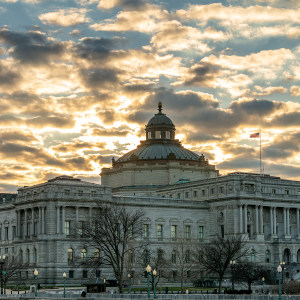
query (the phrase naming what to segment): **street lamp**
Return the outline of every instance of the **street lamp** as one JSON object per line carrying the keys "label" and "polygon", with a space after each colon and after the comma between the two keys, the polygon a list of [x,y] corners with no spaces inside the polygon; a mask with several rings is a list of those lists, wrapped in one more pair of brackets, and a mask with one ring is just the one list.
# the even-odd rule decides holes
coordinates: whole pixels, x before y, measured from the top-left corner
{"label": "street lamp", "polygon": [[285,262],[283,261],[284,262],[280,262],[280,264],[282,268],[282,284],[284,281],[284,276]]}
{"label": "street lamp", "polygon": [[277,270],[279,273],[279,295],[278,300],[279,300],[283,299],[281,297],[281,292],[280,277],[280,273],[282,272],[282,268],[280,264],[277,269]]}
{"label": "street lamp", "polygon": [[103,279],[104,285],[104,291],[106,294],[106,288],[105,284],[106,282],[106,278]]}
{"label": "street lamp", "polygon": [[149,277],[151,270],[151,268],[149,264],[148,265],[146,268],[147,275],[148,281],[148,299],[150,299],[150,290]]}
{"label": "street lamp", "polygon": [[34,272],[35,280],[35,297],[37,297],[37,278],[38,272],[36,268]]}
{"label": "street lamp", "polygon": [[2,258],[0,254],[0,258],[1,272],[1,296],[3,293],[3,266],[5,262],[5,255],[2,256]]}
{"label": "street lamp", "polygon": [[265,278],[264,277],[262,278],[263,284],[263,295],[264,293],[264,284]]}
{"label": "street lamp", "polygon": [[65,285],[66,273],[64,271],[63,275],[64,281],[64,299],[65,297]]}
{"label": "street lamp", "polygon": [[154,299],[156,299],[155,285],[155,278],[157,273],[155,269],[154,269],[152,273],[154,277]]}
{"label": "street lamp", "polygon": [[131,275],[129,274],[128,273],[129,285],[128,293],[131,293],[130,284]]}
{"label": "street lamp", "polygon": [[231,260],[230,263],[231,268],[232,282],[232,289],[234,289],[234,282],[233,273],[233,269],[235,265],[236,261],[235,263],[235,260]]}

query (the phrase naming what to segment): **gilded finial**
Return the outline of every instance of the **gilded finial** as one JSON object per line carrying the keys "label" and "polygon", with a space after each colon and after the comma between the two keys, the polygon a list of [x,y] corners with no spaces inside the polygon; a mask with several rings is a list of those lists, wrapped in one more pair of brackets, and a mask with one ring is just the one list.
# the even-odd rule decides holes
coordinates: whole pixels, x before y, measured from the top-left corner
{"label": "gilded finial", "polygon": [[159,101],[158,106],[159,113],[161,113],[162,109],[162,103],[160,102]]}

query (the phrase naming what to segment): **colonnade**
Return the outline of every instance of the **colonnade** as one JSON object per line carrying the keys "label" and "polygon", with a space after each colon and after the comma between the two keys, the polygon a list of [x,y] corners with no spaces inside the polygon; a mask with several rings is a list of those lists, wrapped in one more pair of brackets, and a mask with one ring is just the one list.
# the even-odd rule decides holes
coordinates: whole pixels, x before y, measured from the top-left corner
{"label": "colonnade", "polygon": [[[39,207],[35,207],[16,210],[17,219],[16,230],[16,236],[20,237],[35,236],[33,235],[44,234],[45,232],[45,206],[41,206]],[[37,232],[35,232],[34,228],[35,220],[34,213],[37,208],[39,210],[38,221]],[[28,216],[28,211],[31,210],[31,219],[30,228],[28,228],[28,221],[29,223]],[[21,232],[21,223],[22,225],[21,215],[24,210],[23,232]]]}

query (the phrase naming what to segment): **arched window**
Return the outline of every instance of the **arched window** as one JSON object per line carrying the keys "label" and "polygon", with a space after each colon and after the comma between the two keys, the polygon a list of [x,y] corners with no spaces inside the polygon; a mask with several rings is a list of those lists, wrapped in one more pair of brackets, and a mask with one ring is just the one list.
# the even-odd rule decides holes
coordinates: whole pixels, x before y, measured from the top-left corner
{"label": "arched window", "polygon": [[27,249],[26,254],[26,263],[30,263],[30,251],[31,250]]}
{"label": "arched window", "polygon": [[172,258],[171,256],[172,263],[174,263],[175,265],[176,261],[176,252],[174,249],[172,252]]}
{"label": "arched window", "polygon": [[69,248],[68,251],[68,262],[73,262],[73,249]]}
{"label": "arched window", "polygon": [[143,259],[144,265],[147,265],[149,262],[149,255],[148,250],[144,250],[143,255]]}
{"label": "arched window", "polygon": [[95,251],[94,256],[95,260],[99,261],[100,259],[100,253],[99,249],[95,249]]}
{"label": "arched window", "polygon": [[82,249],[81,252],[81,259],[83,262],[86,261],[87,253],[86,249]]}
{"label": "arched window", "polygon": [[265,262],[270,262],[270,251],[268,250],[266,250],[265,255]]}
{"label": "arched window", "polygon": [[287,247],[284,251],[284,255],[283,256],[285,264],[286,263],[290,263],[290,251]]}
{"label": "arched window", "polygon": [[300,260],[300,248],[297,252],[297,261],[299,264]]}
{"label": "arched window", "polygon": [[37,263],[37,250],[38,249],[34,248],[33,257],[33,262],[36,263]]}
{"label": "arched window", "polygon": [[190,252],[188,249],[185,254],[185,262],[188,263],[190,262]]}
{"label": "arched window", "polygon": [[250,260],[251,262],[255,262],[255,251],[256,250],[252,249],[250,255]]}
{"label": "arched window", "polygon": [[19,259],[22,264],[23,262],[23,251],[20,249],[19,255]]}

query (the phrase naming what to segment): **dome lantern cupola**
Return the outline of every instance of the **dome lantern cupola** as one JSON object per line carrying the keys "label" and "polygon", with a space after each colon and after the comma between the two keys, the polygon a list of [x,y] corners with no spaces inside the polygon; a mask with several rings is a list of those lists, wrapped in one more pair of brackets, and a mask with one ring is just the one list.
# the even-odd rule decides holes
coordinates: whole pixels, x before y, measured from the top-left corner
{"label": "dome lantern cupola", "polygon": [[160,101],[158,104],[158,111],[159,111],[155,116],[151,118],[146,126],[145,130],[146,132],[146,140],[155,139],[169,139],[174,140],[175,138],[175,126],[170,118],[169,118],[163,113],[162,112],[162,104]]}

